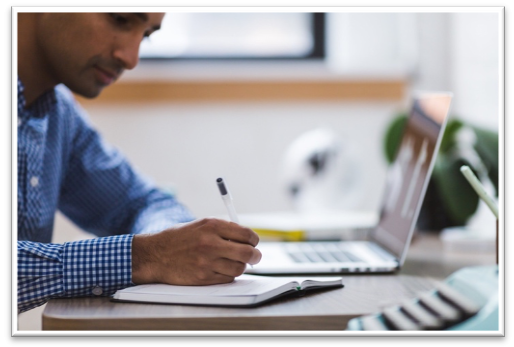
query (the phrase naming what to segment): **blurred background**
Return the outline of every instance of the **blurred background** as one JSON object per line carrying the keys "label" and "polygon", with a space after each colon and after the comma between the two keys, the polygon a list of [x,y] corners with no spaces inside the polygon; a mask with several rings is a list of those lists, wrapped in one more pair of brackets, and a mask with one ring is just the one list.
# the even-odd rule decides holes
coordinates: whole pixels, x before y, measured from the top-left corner
{"label": "blurred background", "polygon": [[[175,194],[197,217],[220,216],[227,214],[214,181],[223,175],[231,191],[237,211],[242,214],[277,212],[322,208],[322,204],[315,206],[298,205],[290,184],[302,164],[291,160],[293,144],[306,135],[325,132],[325,139],[332,138],[340,148],[338,200],[330,205],[345,210],[378,212],[388,161],[385,152],[385,137],[390,126],[410,105],[410,98],[416,90],[451,91],[454,95],[450,113],[453,120],[497,135],[503,116],[500,99],[503,46],[500,37],[503,14],[483,7],[483,12],[453,13],[436,12],[364,13],[168,13],[161,29],[141,46],[141,63],[95,100],[78,99],[106,140],[121,150],[135,167],[160,186]],[[89,236],[58,214],[53,242],[63,242]],[[442,227],[468,223],[471,217],[465,216],[458,222],[450,222]],[[495,221],[487,211],[482,215]]]}
{"label": "blurred background", "polygon": [[213,180],[223,175],[230,186],[239,213],[249,213],[290,210],[295,208],[287,182],[298,163],[285,167],[290,146],[299,137],[316,129],[329,129],[344,150],[341,175],[350,173],[354,180],[341,183],[341,188],[359,186],[358,194],[351,194],[351,201],[341,201],[341,207],[357,210],[376,210],[380,201],[387,161],[384,155],[384,139],[387,128],[398,115],[407,110],[412,93],[417,90],[452,91],[454,95],[450,117],[493,131],[498,131],[500,118],[499,99],[499,13],[168,13],[162,29],[142,45],[140,65],[94,100],[81,100],[96,126],[109,142],[121,149],[135,166],[161,186],[171,191],[199,217],[223,215],[225,211]]}

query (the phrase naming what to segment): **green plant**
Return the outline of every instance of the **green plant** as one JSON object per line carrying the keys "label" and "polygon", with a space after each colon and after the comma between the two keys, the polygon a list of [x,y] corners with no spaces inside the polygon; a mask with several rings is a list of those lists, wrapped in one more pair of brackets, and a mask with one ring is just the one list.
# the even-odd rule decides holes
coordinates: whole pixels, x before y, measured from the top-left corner
{"label": "green plant", "polygon": [[[418,228],[439,230],[445,227],[461,225],[465,225],[468,220],[476,211],[479,201],[477,194],[462,175],[459,168],[463,165],[467,165],[480,177],[486,174],[494,186],[496,197],[498,193],[498,133],[474,126],[451,116],[444,133],[439,151],[418,222]],[[384,139],[384,153],[388,163],[392,163],[400,144],[401,138],[407,119],[407,114],[399,114],[390,124],[386,131]],[[473,141],[463,141],[461,135],[466,131],[474,136]]]}

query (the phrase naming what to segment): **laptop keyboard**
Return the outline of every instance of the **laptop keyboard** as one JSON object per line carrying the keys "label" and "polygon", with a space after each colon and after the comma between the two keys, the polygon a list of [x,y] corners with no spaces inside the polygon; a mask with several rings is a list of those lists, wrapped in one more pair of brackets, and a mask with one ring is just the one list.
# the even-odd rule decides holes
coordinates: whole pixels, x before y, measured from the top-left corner
{"label": "laptop keyboard", "polygon": [[362,260],[349,251],[344,247],[337,243],[321,242],[319,243],[296,243],[286,244],[285,246],[287,254],[297,263],[308,263],[351,262],[362,262]]}

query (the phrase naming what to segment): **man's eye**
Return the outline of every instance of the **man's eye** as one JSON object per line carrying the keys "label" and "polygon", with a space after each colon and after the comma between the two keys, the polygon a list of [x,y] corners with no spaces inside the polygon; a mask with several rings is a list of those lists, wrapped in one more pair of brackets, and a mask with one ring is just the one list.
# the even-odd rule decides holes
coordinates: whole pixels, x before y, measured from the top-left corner
{"label": "man's eye", "polygon": [[110,15],[117,23],[121,24],[125,24],[129,21],[128,20],[125,16],[115,13],[110,13]]}

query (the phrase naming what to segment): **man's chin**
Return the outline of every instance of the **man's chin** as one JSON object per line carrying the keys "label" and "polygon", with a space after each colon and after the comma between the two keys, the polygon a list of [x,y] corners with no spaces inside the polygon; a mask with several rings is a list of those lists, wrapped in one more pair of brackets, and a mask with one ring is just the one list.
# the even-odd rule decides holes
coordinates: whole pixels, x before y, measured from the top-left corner
{"label": "man's chin", "polygon": [[89,99],[93,99],[99,96],[103,90],[105,88],[93,88],[89,89],[79,88],[73,88],[69,87],[72,92],[82,97]]}

